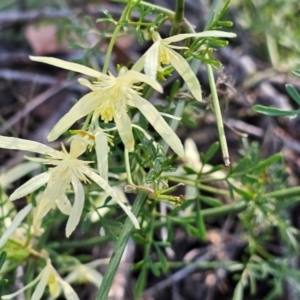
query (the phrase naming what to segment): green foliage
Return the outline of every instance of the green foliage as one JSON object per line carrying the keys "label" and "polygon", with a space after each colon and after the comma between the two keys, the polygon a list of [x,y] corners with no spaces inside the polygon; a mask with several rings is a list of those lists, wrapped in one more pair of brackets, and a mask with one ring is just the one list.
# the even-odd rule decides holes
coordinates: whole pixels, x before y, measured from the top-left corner
{"label": "green foliage", "polygon": [[[299,109],[295,110],[285,110],[277,108],[263,106],[261,105],[254,105],[252,109],[256,112],[264,114],[270,116],[289,116],[290,118],[294,118],[298,116],[300,114],[300,96],[297,90],[292,85],[286,84],[286,90],[287,92],[294,101],[299,108]],[[294,70],[293,72],[296,76],[300,77],[300,75],[299,70]]]}
{"label": "green foliage", "polygon": [[[288,188],[281,154],[276,154],[266,159],[260,158],[258,144],[248,145],[246,140],[240,159],[227,169],[221,164],[209,165],[221,149],[224,157],[227,149],[225,135],[220,134],[220,142],[213,143],[205,153],[199,153],[195,144],[187,138],[184,150],[175,132],[179,123],[185,127],[196,127],[199,116],[204,115],[207,104],[197,101],[187,81],[183,86],[180,79],[172,83],[170,91],[162,96],[162,104],[153,106],[153,111],[157,111],[156,118],[152,123],[137,105],[125,106],[124,110],[131,123],[125,123],[128,135],[132,134],[135,147],[129,150],[125,141],[128,136],[121,135],[120,125],[113,121],[121,119],[119,115],[101,119],[103,106],[110,112],[116,109],[102,104],[90,112],[81,128],[68,132],[72,138],[79,137],[91,143],[80,152],[80,164],[83,160],[105,183],[101,185],[90,180],[84,172],[78,180],[85,182],[81,188],[74,178],[87,166],[72,165],[77,172],[69,181],[63,193],[68,200],[54,199],[52,206],[58,205],[60,200],[65,204],[63,214],[50,208],[45,219],[36,217],[41,195],[45,190],[40,186],[25,199],[33,205],[26,219],[16,224],[19,215],[13,206],[9,207],[5,188],[1,189],[0,230],[1,236],[14,224],[14,231],[1,248],[0,261],[0,272],[9,278],[14,278],[16,268],[22,264],[25,271],[24,285],[29,284],[25,297],[29,299],[34,291],[30,284],[50,260],[57,273],[49,275],[47,286],[61,276],[70,275],[77,265],[81,266],[92,259],[92,251],[86,250],[112,241],[117,244],[106,271],[97,299],[105,300],[129,238],[132,238],[141,251],[142,259],[134,264],[133,269],[137,277],[134,293],[136,298],[141,296],[146,286],[150,273],[157,277],[167,274],[176,263],[171,261],[169,254],[172,249],[175,232],[180,228],[190,237],[203,241],[207,240],[210,221],[220,217],[233,216],[239,223],[238,233],[246,245],[241,261],[221,264],[227,271],[235,273],[236,285],[233,299],[240,300],[248,290],[255,296],[257,282],[265,280],[270,282],[271,290],[266,299],[271,299],[282,292],[283,280],[300,277],[298,272],[290,268],[285,257],[270,252],[264,246],[270,243],[273,231],[277,231],[289,254],[294,254],[297,246],[298,231],[287,220],[285,210],[287,206],[298,201],[297,190]],[[105,17],[97,20],[104,28],[101,33],[90,16],[76,16],[76,22],[71,18],[62,20],[57,26],[59,39],[68,41],[70,48],[78,50],[83,56],[76,61],[97,71],[83,71],[93,78],[86,86],[92,89],[94,95],[105,85],[107,98],[112,97],[114,103],[120,89],[125,92],[131,88],[127,101],[137,101],[133,95],[143,96],[147,104],[155,87],[173,75],[174,67],[165,62],[157,52],[159,64],[156,81],[152,77],[152,86],[146,86],[147,81],[140,82],[132,73],[127,73],[134,78],[132,85],[126,76],[122,77],[125,85],[119,85],[115,76],[108,77],[107,73],[113,47],[117,37],[132,34],[141,45],[154,33],[170,22],[174,25],[171,33],[196,33],[188,21],[183,25],[175,20],[184,13],[178,10],[174,12],[144,1],[124,1],[125,7],[119,19],[108,11],[103,12]],[[174,48],[191,66],[190,76],[196,73],[200,62],[206,65],[210,88],[215,104],[219,104],[211,67],[220,68],[221,62],[214,57],[214,52],[228,44],[227,40],[214,37],[198,38],[194,36],[184,40],[184,48]],[[224,19],[229,8],[230,1],[213,1],[206,25],[206,30],[226,30],[234,24]],[[75,215],[79,221],[80,239],[71,235],[69,241],[65,237],[65,225]],[[270,115],[285,115],[294,116],[300,110],[286,111],[256,105],[253,110]],[[101,169],[97,164],[100,160],[98,156],[101,147],[110,151],[105,156],[109,174],[108,178],[102,178]],[[170,155],[167,132],[173,134],[173,139],[181,145],[183,153],[179,159],[176,154]],[[101,70],[98,63],[100,55],[99,45],[108,37],[110,40],[101,74],[95,72]],[[45,172],[51,173],[60,157],[50,160],[58,153],[47,152],[47,161],[42,161],[45,166]],[[78,194],[84,194],[80,215],[68,210],[68,204],[74,209]],[[300,97],[294,86],[286,85],[286,91],[296,103],[300,106]],[[107,144],[97,146],[97,138],[103,133]],[[214,106],[219,131],[222,124],[221,115],[216,113],[218,106]],[[205,265],[211,269],[220,267],[221,263],[212,262]],[[6,279],[0,279],[0,286],[6,286],[8,294],[10,287]],[[135,199],[133,205],[127,199],[124,191]],[[74,153],[66,161],[79,161]],[[139,226],[134,227],[131,216],[136,219]],[[161,113],[165,117],[166,124],[159,118]],[[295,70],[293,74],[300,76],[300,71]],[[133,20],[132,12],[139,16]],[[123,70],[121,66],[115,66],[118,71]],[[120,205],[126,213],[118,211]],[[95,38],[91,44],[90,35]],[[5,261],[5,270],[1,269]],[[67,175],[74,170],[68,170]]]}
{"label": "green foliage", "polygon": [[258,56],[264,60],[269,60],[275,68],[281,65],[283,66],[287,64],[291,67],[299,64],[300,47],[298,42],[300,38],[300,21],[295,13],[299,8],[299,2],[296,0],[292,0],[288,1],[282,0],[267,1],[261,0],[231,0],[233,9],[239,11],[237,18],[238,23],[254,37],[256,38],[252,40],[255,47],[254,51],[256,51]]}

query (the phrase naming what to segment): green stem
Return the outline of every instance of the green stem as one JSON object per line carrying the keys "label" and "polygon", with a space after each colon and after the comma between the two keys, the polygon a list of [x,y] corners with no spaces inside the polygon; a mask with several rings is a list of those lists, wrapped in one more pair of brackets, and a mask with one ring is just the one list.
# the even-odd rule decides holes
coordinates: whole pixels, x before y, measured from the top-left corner
{"label": "green stem", "polygon": [[[206,64],[207,73],[211,92],[214,110],[215,112],[216,119],[220,142],[223,158],[225,165],[225,166],[229,166],[230,164],[229,154],[227,144],[225,133],[224,129],[222,116],[220,108],[218,96],[214,78],[213,73],[212,67],[210,64]],[[195,31],[191,24],[185,20],[185,21],[182,25],[185,31],[186,32],[191,33],[195,33]],[[209,59],[208,53],[205,58]]]}
{"label": "green stem", "polygon": [[224,205],[220,207],[211,208],[207,209],[203,209],[201,212],[203,217],[205,218],[210,217],[214,217],[231,214],[236,214],[246,210],[247,206],[247,203],[245,202],[239,202],[235,203]]}
{"label": "green stem", "polygon": [[[143,283],[145,283],[138,288],[139,289],[135,289],[134,294],[135,298],[139,298],[141,295],[144,289],[144,286],[147,281],[148,274],[147,274],[149,267],[149,263],[151,252],[152,245],[153,239],[154,224],[154,220],[152,217],[150,220],[149,218],[147,237],[147,242],[145,246],[144,251],[143,259],[144,263],[142,268],[144,268],[140,274],[141,277],[143,271],[145,275]],[[150,208],[150,211],[152,215],[155,208],[155,202],[153,202]]]}
{"label": "green stem", "polygon": [[289,188],[275,191],[267,193],[262,196],[266,197],[270,197],[279,199],[284,198],[288,198],[300,195],[300,186],[296,186],[298,187]]}
{"label": "green stem", "polygon": [[[245,202],[235,202],[231,204],[227,204],[220,207],[209,208],[207,209],[202,209],[201,212],[203,218],[214,217],[222,216],[224,215],[235,214],[239,213],[243,211],[247,208],[247,203]],[[196,216],[196,213],[194,213],[185,218],[188,219],[195,220]],[[174,220],[174,217],[171,218]]]}
{"label": "green stem", "polygon": [[102,71],[102,73],[106,74],[108,70],[108,67],[113,47],[118,36],[119,32],[121,28],[121,24],[124,19],[126,19],[128,12],[131,6],[131,1],[128,1],[127,5],[126,6],[123,11],[122,15],[121,15],[118,23],[111,38],[106,54],[104,65]]}
{"label": "green stem", "polygon": [[[215,194],[223,195],[226,196],[230,196],[230,192],[227,190],[214,187],[206,185],[200,183],[196,186],[201,190]],[[165,178],[169,180],[170,181],[177,183],[181,183],[185,185],[191,186],[195,186],[193,184],[194,180],[190,179],[186,179],[186,177],[165,176],[164,176],[163,178]]]}
{"label": "green stem", "polygon": [[129,157],[129,153],[127,149],[125,148],[124,158],[125,160],[125,169],[126,167],[127,178],[128,184],[133,185],[134,185],[131,174],[130,166]]}
{"label": "green stem", "polygon": [[[114,252],[109,262],[108,267],[104,276],[99,290],[97,295],[96,300],[106,300],[108,296],[114,278],[118,268],[124,251],[133,228],[133,224],[129,217],[125,222],[124,226],[117,241]],[[146,193],[139,192],[132,207],[132,211],[134,215],[138,215],[139,212],[146,198]]]}
{"label": "green stem", "polygon": [[182,21],[184,17],[184,8],[185,0],[178,0],[176,1],[175,16],[174,21],[178,24],[180,24]]}
{"label": "green stem", "polygon": [[[211,92],[212,99],[217,125],[217,126],[220,142],[223,158],[225,166],[229,166],[230,164],[229,154],[227,144],[224,128],[222,116],[216,87],[212,67],[210,64],[206,64],[207,73]],[[207,54],[205,58],[209,58]]]}
{"label": "green stem", "polygon": [[184,18],[184,6],[185,0],[177,0],[176,2],[175,13],[174,22],[170,35],[171,36],[175,35],[179,33],[181,24]]}
{"label": "green stem", "polygon": [[109,236],[97,236],[97,237],[86,239],[88,240],[78,240],[63,242],[54,242],[48,245],[47,244],[47,249],[61,249],[59,250],[68,249],[89,248],[93,247],[93,246],[106,243],[111,240]]}
{"label": "green stem", "polygon": [[[245,202],[235,202],[233,203],[224,205],[220,207],[216,207],[212,208],[204,209],[201,210],[201,214],[203,218],[215,217],[227,215],[232,214],[237,214],[242,212],[246,210],[247,208],[247,203]],[[196,213],[191,213],[190,215],[186,217],[182,216],[176,217],[178,216],[168,216],[168,219],[176,223],[181,224],[185,223],[186,222],[190,223],[195,222],[196,218]],[[166,221],[159,221],[155,223],[155,228],[161,228],[162,226],[166,226]]]}
{"label": "green stem", "polygon": [[[170,10],[166,8],[161,7],[157,5],[152,4],[144,1],[141,1],[137,4],[143,6],[147,8],[152,8],[154,12],[162,13],[167,16],[172,20],[174,19],[175,15],[174,11]],[[118,0],[118,2],[124,3],[128,3],[128,0]]]}

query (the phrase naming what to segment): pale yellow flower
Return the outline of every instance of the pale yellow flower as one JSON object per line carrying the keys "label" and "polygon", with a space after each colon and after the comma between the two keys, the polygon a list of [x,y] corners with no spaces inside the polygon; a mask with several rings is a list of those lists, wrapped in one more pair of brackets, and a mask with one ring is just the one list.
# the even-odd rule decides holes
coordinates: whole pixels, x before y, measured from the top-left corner
{"label": "pale yellow flower", "polygon": [[[88,144],[81,139],[75,138],[71,141],[69,153],[62,144],[62,151],[58,151],[43,144],[37,142],[16,138],[0,136],[0,148],[13,149],[33,152],[45,155],[45,158],[32,158],[27,157],[27,159],[46,165],[50,166],[47,171],[32,178],[16,190],[10,197],[12,201],[27,195],[48,183],[38,206],[37,218],[43,218],[49,211],[56,202],[62,211],[64,206],[69,217],[66,228],[66,235],[68,236],[72,233],[79,222],[83,209],[85,196],[83,186],[81,182],[88,183],[92,180],[97,184],[117,202],[131,219],[136,227],[139,228],[138,221],[127,206],[115,195],[115,193],[108,183],[91,168],[89,166],[89,161],[78,160],[78,157],[84,153]],[[66,202],[64,194],[71,183],[74,191],[74,204],[69,212]]]}
{"label": "pale yellow flower", "polygon": [[1,299],[6,300],[12,299],[16,296],[20,294],[25,290],[38,283],[31,297],[31,300],[37,300],[41,299],[44,293],[46,286],[48,286],[49,290],[51,296],[55,298],[59,296],[61,289],[62,289],[65,296],[67,300],[79,300],[78,296],[71,286],[67,282],[62,279],[54,268],[49,259],[46,265],[40,273],[35,279],[25,286],[16,292],[8,295],[1,296]]}
{"label": "pale yellow flower", "polygon": [[136,83],[146,83],[156,90],[162,93],[162,86],[155,80],[145,75],[133,70],[129,70],[125,67],[122,67],[117,77],[110,73],[107,75],[82,65],[61,60],[49,57],[30,57],[32,60],[45,63],[76,72],[87,75],[96,79],[91,82],[83,78],[79,78],[79,83],[86,86],[93,91],[81,98],[71,109],[55,126],[48,136],[48,140],[52,141],[56,139],[73,125],[76,121],[92,112],[98,117],[98,116],[105,122],[114,121],[123,142],[128,151],[133,151],[134,147],[134,138],[132,132],[132,128],[131,121],[127,113],[128,106],[137,107],[146,118],[166,142],[179,156],[183,156],[184,152],[182,143],[174,132],[151,103],[140,96],[142,87]]}
{"label": "pale yellow flower", "polygon": [[180,34],[163,39],[162,40],[158,32],[154,32],[152,36],[154,43],[138,61],[133,65],[132,70],[140,71],[144,68],[145,74],[154,79],[156,79],[157,72],[161,69],[161,65],[166,65],[171,64],[181,76],[190,90],[192,94],[198,101],[202,101],[201,88],[199,82],[193,71],[191,69],[187,61],[179,54],[172,49],[187,49],[187,47],[169,45],[172,43],[180,41],[189,38],[195,38],[224,37],[228,38],[237,36],[233,33],[229,33],[220,31],[205,31],[200,33]]}
{"label": "pale yellow flower", "polygon": [[89,263],[83,264],[79,264],[72,268],[72,272],[71,272],[63,279],[67,282],[71,284],[72,283],[76,283],[80,284],[87,283],[92,283],[98,288],[101,284],[103,278],[102,274],[98,272],[95,268],[101,265],[104,265],[109,263],[109,258],[107,259],[101,259],[95,260]]}

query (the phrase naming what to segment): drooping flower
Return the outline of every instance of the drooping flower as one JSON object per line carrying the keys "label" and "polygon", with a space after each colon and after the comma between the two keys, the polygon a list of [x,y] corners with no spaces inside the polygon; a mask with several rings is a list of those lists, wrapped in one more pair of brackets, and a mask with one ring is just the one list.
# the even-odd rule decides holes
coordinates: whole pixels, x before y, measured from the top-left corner
{"label": "drooping flower", "polygon": [[138,61],[133,65],[132,70],[139,71],[144,70],[146,75],[153,79],[156,79],[157,72],[161,69],[161,64],[166,65],[171,64],[181,76],[190,90],[192,94],[198,101],[202,101],[201,88],[199,82],[193,71],[191,69],[187,61],[179,54],[172,49],[189,49],[186,47],[169,45],[172,43],[180,41],[189,38],[206,38],[210,37],[229,38],[237,36],[233,33],[224,32],[211,30],[213,31],[206,31],[199,33],[192,33],[180,34],[163,39],[160,36],[158,32],[153,32],[152,36],[154,43]]}
{"label": "drooping flower", "polygon": [[71,272],[63,279],[70,284],[75,283],[80,283],[78,284],[87,283],[93,283],[96,287],[100,287],[103,278],[102,274],[98,272],[95,268],[101,265],[103,265],[108,264],[109,260],[109,258],[105,259],[98,259],[88,263],[84,264],[78,264],[74,267],[73,267]]}
{"label": "drooping flower", "polygon": [[57,272],[52,265],[50,260],[48,260],[46,265],[35,279],[25,286],[16,292],[8,295],[1,296],[1,299],[6,300],[12,299],[16,296],[20,294],[25,290],[38,283],[32,295],[31,300],[37,300],[41,299],[44,293],[46,286],[48,286],[49,290],[51,296],[55,298],[59,296],[61,289],[62,289],[65,296],[67,300],[79,300],[78,296],[71,286],[67,282],[63,280]]}
{"label": "drooping flower", "polygon": [[52,141],[56,139],[64,132],[70,128],[76,121],[92,112],[99,117],[105,122],[114,121],[123,142],[128,151],[133,151],[134,147],[134,138],[133,138],[131,121],[127,113],[127,106],[137,107],[141,112],[166,142],[179,156],[183,156],[184,153],[181,141],[152,104],[140,96],[142,87],[136,83],[146,83],[156,90],[162,93],[162,86],[154,79],[150,78],[146,75],[133,70],[129,70],[125,67],[122,67],[117,77],[110,73],[107,75],[82,65],[64,61],[59,59],[48,57],[30,57],[31,60],[45,63],[65,69],[87,75],[96,79],[91,82],[83,78],[79,78],[79,83],[88,87],[92,91],[81,98],[61,120],[57,123],[48,136],[48,140]]}
{"label": "drooping flower", "polygon": [[20,150],[33,152],[45,155],[45,158],[39,158],[27,157],[30,161],[38,162],[47,166],[50,166],[47,171],[32,178],[16,190],[10,197],[12,201],[27,195],[36,190],[47,183],[46,189],[43,193],[42,198],[39,202],[37,214],[38,219],[43,218],[49,211],[55,203],[62,209],[65,206],[67,211],[65,195],[66,191],[71,183],[74,191],[74,202],[70,212],[66,212],[69,216],[66,228],[66,235],[68,236],[72,233],[79,222],[83,210],[85,194],[82,183],[90,183],[90,179],[97,184],[117,202],[131,219],[136,227],[140,228],[136,218],[130,210],[116,195],[111,186],[88,165],[92,162],[77,159],[84,153],[88,144],[82,138],[76,138],[72,139],[69,153],[62,143],[62,151],[58,151],[48,146],[37,142],[16,138],[0,136],[0,148]]}

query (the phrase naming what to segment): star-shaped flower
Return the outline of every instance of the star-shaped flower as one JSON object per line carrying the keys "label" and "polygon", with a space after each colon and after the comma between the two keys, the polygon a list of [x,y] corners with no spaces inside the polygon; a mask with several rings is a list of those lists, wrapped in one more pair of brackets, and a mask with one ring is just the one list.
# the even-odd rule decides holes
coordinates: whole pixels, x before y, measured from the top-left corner
{"label": "star-shaped flower", "polygon": [[36,190],[47,183],[46,188],[40,201],[38,206],[37,217],[39,219],[44,217],[55,203],[62,209],[65,205],[65,199],[64,195],[70,184],[73,186],[74,194],[74,203],[69,213],[69,217],[66,228],[66,235],[69,236],[73,231],[79,222],[83,209],[85,196],[83,186],[81,182],[88,183],[92,180],[97,184],[115,200],[132,220],[136,228],[139,228],[138,221],[127,206],[117,197],[111,186],[88,165],[92,162],[80,160],[77,158],[84,153],[88,145],[82,138],[76,138],[72,139],[69,153],[62,143],[62,151],[58,151],[48,146],[37,142],[16,138],[0,136],[0,148],[13,149],[33,152],[45,155],[45,158],[39,158],[27,157],[27,159],[49,166],[47,171],[32,178],[16,190],[10,197],[12,201],[27,195]]}
{"label": "star-shaped flower", "polygon": [[237,36],[233,33],[224,32],[211,30],[213,31],[206,31],[198,33],[184,34],[180,34],[163,39],[160,36],[158,32],[153,32],[152,36],[154,43],[138,61],[133,65],[132,70],[139,71],[144,70],[146,75],[153,79],[156,79],[157,72],[161,69],[161,65],[166,65],[171,64],[182,77],[193,95],[198,101],[202,101],[201,88],[199,82],[193,71],[191,69],[187,61],[179,54],[172,49],[189,49],[186,47],[169,45],[172,43],[180,41],[189,38],[202,38],[215,37],[222,38],[220,37],[228,38]]}
{"label": "star-shaped flower", "polygon": [[81,98],[71,109],[55,126],[48,136],[48,140],[52,141],[56,139],[73,125],[76,121],[92,112],[101,118],[104,122],[108,122],[112,120],[115,122],[121,138],[128,151],[133,151],[134,147],[134,140],[132,130],[131,121],[127,113],[127,106],[137,107],[155,129],[167,143],[179,156],[183,156],[184,152],[181,141],[152,104],[140,96],[142,87],[136,83],[146,83],[156,90],[162,93],[162,86],[154,79],[150,78],[146,75],[133,70],[129,70],[125,67],[122,67],[117,77],[110,73],[107,75],[82,65],[64,61],[59,59],[48,57],[30,57],[32,60],[49,64],[65,69],[87,75],[96,79],[91,82],[83,78],[79,78],[79,83],[86,86],[93,91]]}
{"label": "star-shaped flower", "polygon": [[1,299],[6,300],[12,299],[16,296],[20,294],[25,290],[29,288],[38,282],[38,283],[32,295],[31,300],[37,300],[41,299],[44,293],[46,286],[48,286],[51,296],[55,298],[59,296],[61,289],[62,289],[65,296],[67,300],[79,300],[78,296],[71,286],[67,282],[62,279],[52,265],[50,260],[48,260],[46,265],[35,279],[25,286],[16,292],[12,294],[1,296]]}

